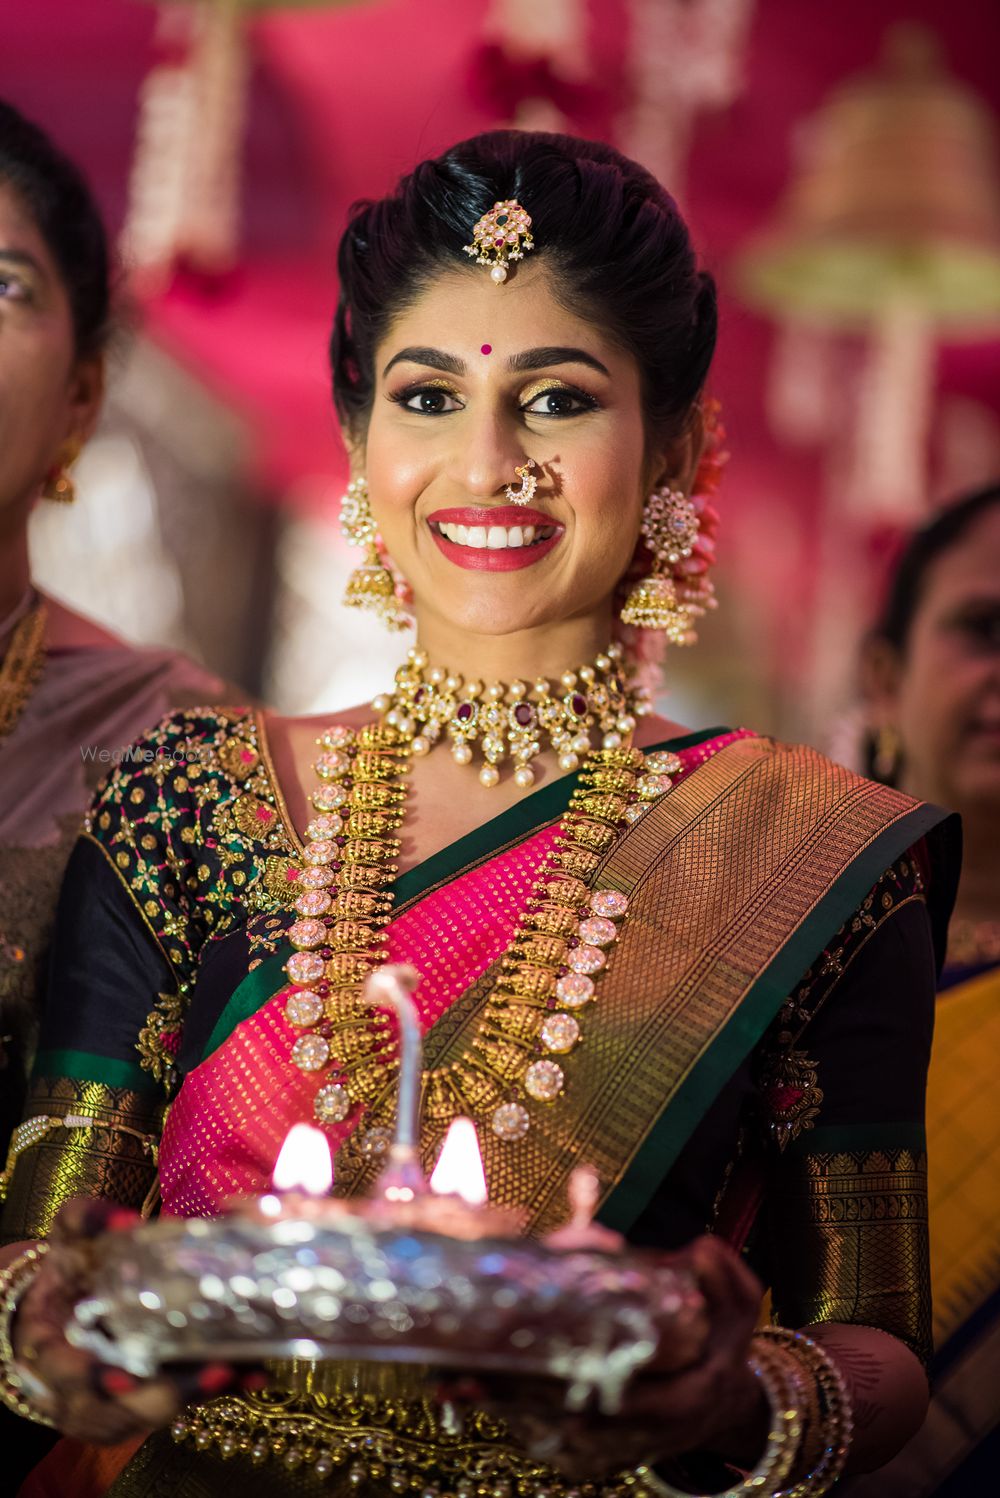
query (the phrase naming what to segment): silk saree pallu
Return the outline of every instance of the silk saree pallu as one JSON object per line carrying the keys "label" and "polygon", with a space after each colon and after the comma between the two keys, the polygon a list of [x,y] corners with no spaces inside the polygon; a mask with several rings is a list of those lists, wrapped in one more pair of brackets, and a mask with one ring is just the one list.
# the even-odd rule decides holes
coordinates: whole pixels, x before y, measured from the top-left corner
{"label": "silk saree pallu", "polygon": [[[689,774],[618,843],[592,876],[595,887],[618,889],[630,899],[628,919],[586,1018],[585,1046],[568,1060],[566,1095],[536,1109],[530,1130],[513,1148],[482,1126],[481,1141],[492,1201],[526,1209],[528,1232],[548,1232],[564,1217],[568,1176],[578,1158],[593,1162],[605,1187],[604,1218],[626,1231],[721,1086],[760,1037],[784,997],[832,931],[852,912],[886,866],[941,819],[940,813],[852,775],[806,749],[784,750],[748,735],[734,739]],[[288,1063],[297,1032],[285,1017],[282,971],[288,952],[277,952],[246,978],[213,1031],[209,1053],[187,1078],[167,1121],[159,1165],[165,1211],[209,1215],[230,1195],[266,1191],[277,1150],[292,1123],[310,1115],[317,1080]],[[474,1041],[485,997],[498,975],[493,961],[470,983],[440,981],[448,960],[430,950],[420,919],[434,919],[433,901],[458,896],[461,942],[472,941],[486,892],[472,870],[397,918],[389,930],[389,959],[410,962],[426,975],[423,1019],[428,1072],[459,1063]],[[328,1130],[338,1161],[334,1192],[347,1196],[368,1190],[382,1162],[376,1152],[349,1149],[358,1120]],[[454,1107],[445,1118],[424,1117],[421,1143],[425,1168],[435,1160]],[[536,838],[516,863],[525,894],[547,849]]]}
{"label": "silk saree pallu", "polygon": [[[746,734],[697,745],[673,789],[615,844],[592,875],[591,884],[626,894],[630,913],[584,1025],[585,1044],[566,1060],[566,1092],[551,1104],[535,1108],[529,1133],[513,1147],[481,1126],[484,1162],[494,1202],[524,1208],[528,1232],[544,1233],[564,1219],[568,1176],[577,1160],[594,1162],[603,1184],[602,1220],[627,1232],[682,1150],[707,1108],[762,1035],[795,982],[892,861],[941,822],[941,813],[853,776],[807,749],[786,749]],[[286,952],[276,951],[244,978],[223,1008],[199,1063],[189,1071],[169,1115],[161,1148],[160,1177],[165,1211],[211,1214],[231,1195],[266,1190],[277,1151],[290,1124],[309,1116],[317,1079],[296,1071],[289,1058],[295,1035],[279,995]],[[433,1462],[450,1446],[426,1403],[409,1401],[372,1424],[373,1409],[359,1397],[274,1395],[243,1401],[241,1412],[206,1409],[197,1444],[174,1446],[166,1432],[149,1441],[109,1491],[123,1495],[278,1492],[299,1490],[302,1450],[332,1449],[338,1462],[335,1486],[351,1487],[351,1442],[398,1442]],[[444,874],[437,885],[399,908],[389,932],[389,955],[424,969],[420,994],[428,1074],[450,1066],[460,1078],[511,931],[492,920],[502,886],[512,915],[530,887],[556,828],[552,824]],[[352,1145],[365,1121],[329,1130],[337,1156],[336,1192],[347,1196],[368,1190],[380,1166],[378,1154]],[[425,1168],[432,1163],[449,1119],[425,1108],[421,1141]],[[226,1464],[227,1455],[263,1442],[261,1477],[247,1461]],[[502,1432],[481,1426],[465,1441],[496,1452]],[[553,1479],[537,1469],[511,1468],[511,1478],[535,1486]],[[278,1467],[265,1459],[291,1450],[295,1459]]]}
{"label": "silk saree pallu", "polygon": [[997,1059],[1000,1055],[1000,967],[942,989],[937,1005],[934,1046],[928,1085],[927,1124],[935,1356],[932,1366],[932,1400],[924,1428],[890,1465],[850,1491],[862,1498],[954,1498],[993,1489],[1000,1457],[1000,1114],[996,1099]]}

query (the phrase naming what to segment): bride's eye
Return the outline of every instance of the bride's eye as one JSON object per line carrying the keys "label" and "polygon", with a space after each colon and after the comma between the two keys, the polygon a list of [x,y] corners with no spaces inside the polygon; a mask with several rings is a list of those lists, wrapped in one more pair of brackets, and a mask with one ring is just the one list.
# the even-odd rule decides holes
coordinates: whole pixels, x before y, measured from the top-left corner
{"label": "bride's eye", "polygon": [[410,388],[390,397],[395,402],[407,410],[429,415],[442,415],[462,408],[451,391],[435,386],[410,387]]}
{"label": "bride's eye", "polygon": [[530,398],[522,407],[522,411],[535,415],[557,417],[572,416],[587,410],[597,409],[597,400],[579,391],[559,387],[546,390]]}
{"label": "bride's eye", "polygon": [[3,300],[20,301],[30,301],[30,293],[24,281],[18,276],[0,269],[0,296]]}

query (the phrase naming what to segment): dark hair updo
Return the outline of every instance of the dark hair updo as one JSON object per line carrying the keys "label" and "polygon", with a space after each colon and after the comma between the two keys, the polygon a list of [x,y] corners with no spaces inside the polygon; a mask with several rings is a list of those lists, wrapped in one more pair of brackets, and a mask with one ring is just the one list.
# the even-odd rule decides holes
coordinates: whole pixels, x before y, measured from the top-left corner
{"label": "dark hair updo", "polygon": [[339,249],[340,294],[331,342],[334,399],[341,421],[351,435],[363,433],[372,406],[375,383],[374,353],[394,316],[412,303],[436,272],[463,267],[486,276],[463,251],[479,218],[501,200],[517,199],[530,214],[535,248],[530,260],[541,260],[552,274],[555,293],[568,309],[591,318],[639,363],[648,430],[668,440],[681,432],[706,379],[718,329],[713,278],[698,269],[688,230],[672,198],[647,171],[607,145],[556,134],[501,130],[477,136],[416,167],[389,197],[355,205]]}
{"label": "dark hair updo", "polygon": [[108,342],[110,318],[109,260],[106,234],[94,197],[78,168],[55,146],[46,134],[8,103],[0,99],[0,184],[11,186],[32,217],[57,266],[69,300],[74,330],[75,352],[80,358],[100,354]]}
{"label": "dark hair updo", "polygon": [[983,515],[1000,504],[1000,483],[994,483],[964,495],[950,504],[911,536],[895,567],[881,616],[871,635],[886,641],[901,655],[905,650],[910,631],[924,594],[928,574],[935,562],[961,540]]}

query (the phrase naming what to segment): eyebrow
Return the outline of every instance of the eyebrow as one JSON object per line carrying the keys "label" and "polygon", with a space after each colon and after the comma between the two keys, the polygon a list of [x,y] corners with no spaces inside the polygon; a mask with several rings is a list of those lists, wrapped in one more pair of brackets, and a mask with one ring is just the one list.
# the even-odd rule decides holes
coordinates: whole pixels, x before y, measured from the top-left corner
{"label": "eyebrow", "polygon": [[[543,346],[512,355],[507,361],[507,369],[515,373],[524,373],[564,363],[583,364],[610,378],[610,373],[606,366],[594,356],[579,348],[564,346]],[[383,379],[395,365],[402,362],[416,363],[458,376],[467,373],[465,362],[456,356],[432,347],[422,346],[411,346],[401,350],[390,359],[383,371]]]}
{"label": "eyebrow", "polygon": [[432,347],[418,346],[410,346],[401,350],[390,359],[383,371],[383,379],[397,363],[408,362],[423,365],[456,375],[463,375],[466,371],[465,363],[459,358]]}
{"label": "eyebrow", "polygon": [[508,359],[508,368],[513,372],[527,372],[557,364],[570,363],[582,364],[610,377],[610,373],[606,366],[594,356],[579,348],[563,346],[545,346],[527,350]]}
{"label": "eyebrow", "polygon": [[40,274],[44,274],[42,265],[36,258],[27,252],[6,248],[0,245],[0,261],[23,265],[35,271]]}

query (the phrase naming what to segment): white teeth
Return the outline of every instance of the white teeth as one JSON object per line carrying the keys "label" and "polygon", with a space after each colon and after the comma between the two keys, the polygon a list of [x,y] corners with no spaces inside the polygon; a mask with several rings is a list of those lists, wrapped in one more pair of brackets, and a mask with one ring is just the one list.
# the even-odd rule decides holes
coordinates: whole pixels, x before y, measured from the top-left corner
{"label": "white teeth", "polygon": [[455,523],[438,522],[437,529],[440,534],[454,544],[475,548],[497,550],[513,547],[517,548],[531,546],[535,541],[548,539],[557,533],[558,527],[550,525],[522,525],[507,527],[497,525],[469,527]]}

